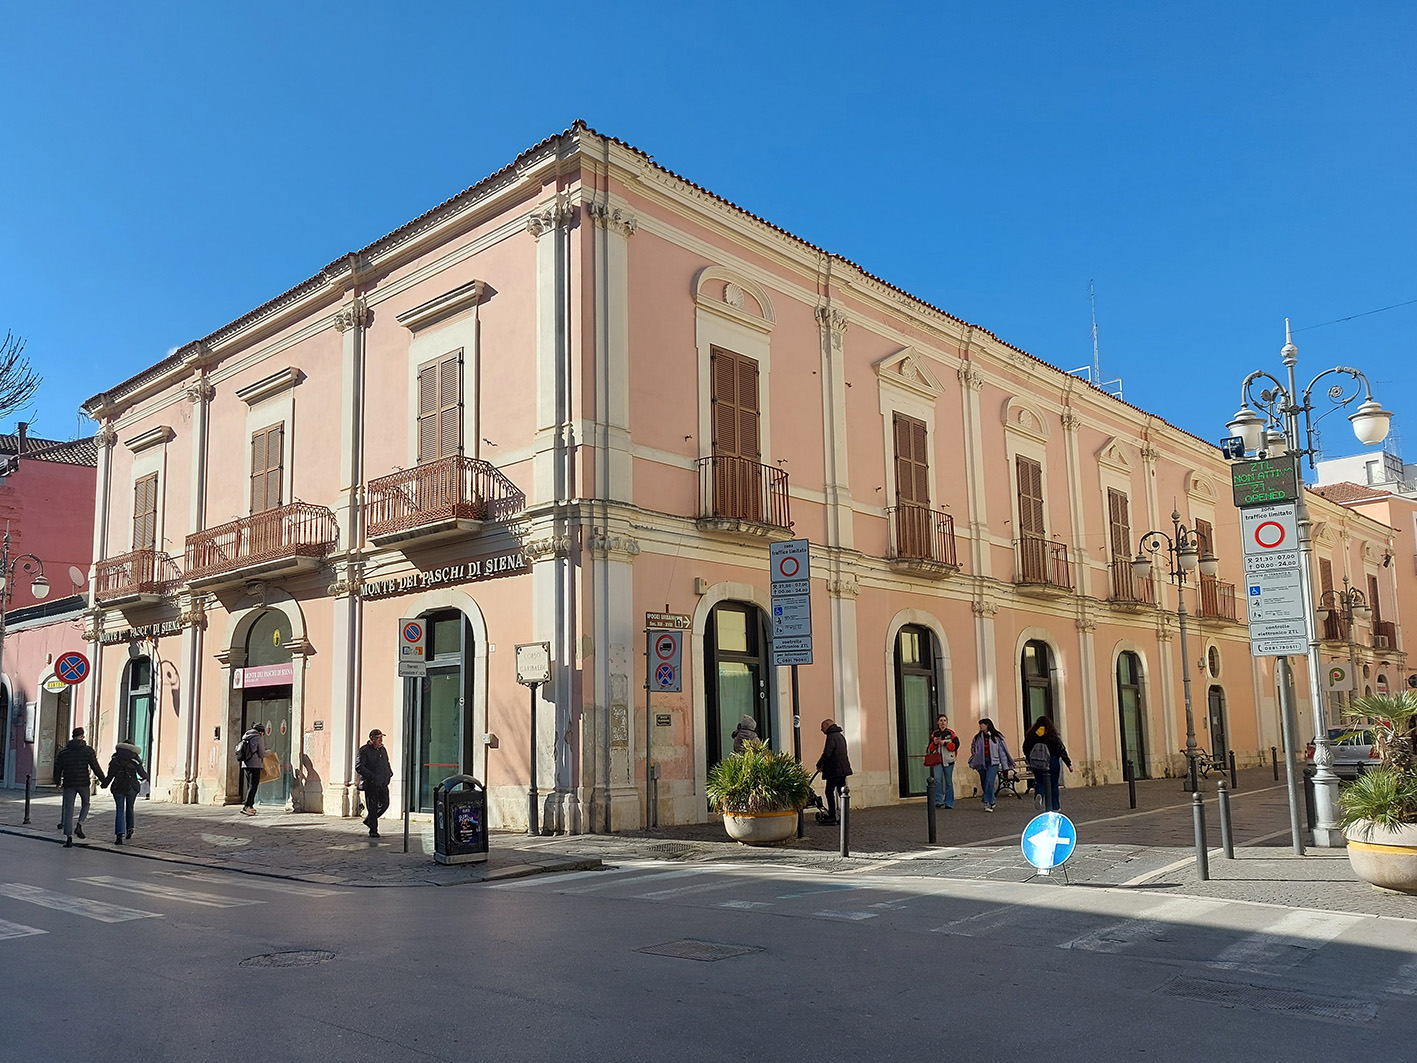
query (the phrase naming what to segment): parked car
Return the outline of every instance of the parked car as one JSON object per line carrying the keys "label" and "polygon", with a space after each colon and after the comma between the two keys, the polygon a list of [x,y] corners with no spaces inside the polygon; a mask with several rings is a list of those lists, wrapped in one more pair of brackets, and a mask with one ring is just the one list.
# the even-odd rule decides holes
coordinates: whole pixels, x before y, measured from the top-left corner
{"label": "parked car", "polygon": [[[1327,734],[1333,744],[1334,758],[1333,769],[1338,778],[1352,780],[1368,768],[1378,763],[1377,753],[1370,730],[1354,731],[1344,728],[1331,728]],[[1306,747],[1304,771],[1308,774],[1314,774],[1314,742],[1310,741]]]}

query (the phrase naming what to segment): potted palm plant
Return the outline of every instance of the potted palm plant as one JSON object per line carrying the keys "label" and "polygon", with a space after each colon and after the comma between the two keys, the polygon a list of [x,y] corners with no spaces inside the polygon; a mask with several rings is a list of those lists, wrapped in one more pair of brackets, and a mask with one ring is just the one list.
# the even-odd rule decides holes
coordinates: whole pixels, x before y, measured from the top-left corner
{"label": "potted palm plant", "polygon": [[1414,754],[1413,726],[1417,724],[1417,690],[1359,697],[1343,715],[1355,721],[1366,720],[1363,727],[1371,731],[1379,764],[1362,773],[1341,791],[1339,800],[1350,862],[1357,876],[1379,887],[1417,894],[1417,758]]}
{"label": "potted palm plant", "polygon": [[726,830],[730,837],[745,844],[764,845],[780,843],[795,834],[798,813],[806,806],[810,792],[810,778],[801,765],[785,752],[774,751],[761,742],[749,741],[742,750],[723,759],[708,772],[706,790],[712,807],[722,812]]}

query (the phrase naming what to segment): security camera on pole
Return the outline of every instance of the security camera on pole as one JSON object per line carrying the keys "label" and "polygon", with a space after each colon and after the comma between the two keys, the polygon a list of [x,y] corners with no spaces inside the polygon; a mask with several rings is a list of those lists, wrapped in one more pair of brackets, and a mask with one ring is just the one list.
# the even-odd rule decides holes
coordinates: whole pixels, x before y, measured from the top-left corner
{"label": "security camera on pole", "polygon": [[[1311,470],[1315,465],[1314,425],[1326,415],[1348,407],[1361,393],[1365,398],[1349,416],[1356,438],[1364,445],[1378,445],[1387,436],[1391,415],[1374,399],[1368,379],[1357,369],[1338,365],[1319,374],[1300,393],[1296,381],[1297,350],[1286,319],[1286,342],[1280,354],[1287,370],[1287,384],[1258,369],[1242,382],[1242,406],[1226,427],[1242,441],[1243,450],[1266,460],[1291,455],[1308,458]],[[1345,844],[1337,819],[1337,778],[1332,769],[1333,755],[1322,694],[1324,687],[1313,598],[1311,523],[1305,500],[1301,464],[1295,461],[1295,504],[1299,559],[1298,572],[1304,634],[1308,660],[1315,746],[1315,809],[1317,822],[1312,840],[1317,847],[1333,847]],[[1276,655],[1282,705],[1286,718],[1293,707],[1289,653],[1299,653],[1299,639],[1279,639],[1267,650],[1257,641],[1252,628],[1252,652],[1257,656]],[[1326,377],[1339,377],[1324,390],[1331,406],[1314,417],[1313,390]]]}

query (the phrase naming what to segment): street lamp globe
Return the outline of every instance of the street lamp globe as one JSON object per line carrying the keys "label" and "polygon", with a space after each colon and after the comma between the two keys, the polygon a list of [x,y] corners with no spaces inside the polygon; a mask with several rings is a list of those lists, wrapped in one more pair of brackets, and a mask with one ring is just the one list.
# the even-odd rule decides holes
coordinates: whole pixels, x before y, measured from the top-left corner
{"label": "street lamp globe", "polygon": [[31,590],[35,598],[42,600],[48,597],[50,586],[47,578],[42,575],[35,578],[31,585]]}
{"label": "street lamp globe", "polygon": [[1131,567],[1135,578],[1140,581],[1145,581],[1151,578],[1151,560],[1139,552],[1138,556],[1131,562]]}
{"label": "street lamp globe", "polygon": [[1218,575],[1219,569],[1219,560],[1212,552],[1208,551],[1199,559],[1199,566],[1201,574],[1206,577],[1212,578]]}
{"label": "street lamp globe", "polygon": [[1382,442],[1388,434],[1392,413],[1383,409],[1376,400],[1369,398],[1349,418],[1356,436],[1363,445],[1372,445]]}
{"label": "street lamp globe", "polygon": [[1287,453],[1287,439],[1283,432],[1277,428],[1270,428],[1264,434],[1264,445],[1267,455],[1272,458],[1279,457]]}
{"label": "street lamp globe", "polygon": [[1226,424],[1232,435],[1241,438],[1247,452],[1256,451],[1260,448],[1265,425],[1263,419],[1247,405],[1243,405],[1231,421]]}
{"label": "street lamp globe", "polygon": [[1189,543],[1181,548],[1178,553],[1179,564],[1182,570],[1187,573],[1194,573],[1197,569],[1199,558],[1199,552],[1195,543]]}

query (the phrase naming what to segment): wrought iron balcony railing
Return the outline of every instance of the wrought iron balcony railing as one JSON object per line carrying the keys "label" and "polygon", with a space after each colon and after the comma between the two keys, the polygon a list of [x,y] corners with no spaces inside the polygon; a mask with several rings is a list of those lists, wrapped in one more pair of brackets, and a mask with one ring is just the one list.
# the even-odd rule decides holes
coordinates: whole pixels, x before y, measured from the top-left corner
{"label": "wrought iron balcony railing", "polygon": [[1237,620],[1235,593],[1234,584],[1201,574],[1199,578],[1197,616],[1203,619]]}
{"label": "wrought iron balcony railing", "polygon": [[739,522],[771,528],[789,529],[791,525],[787,473],[783,470],[741,457],[719,455],[699,459],[701,506],[702,520]]}
{"label": "wrought iron balcony railing", "polygon": [[892,530],[893,559],[908,562],[922,562],[954,568],[958,567],[953,517],[946,512],[932,510],[920,505],[904,504],[886,509]]}
{"label": "wrought iron balcony railing", "polygon": [[1150,577],[1138,578],[1133,571],[1131,559],[1119,558],[1111,562],[1111,600],[1115,605],[1155,605],[1155,593],[1153,581]]}
{"label": "wrought iron balcony railing", "polygon": [[1073,589],[1073,578],[1066,545],[1034,536],[1025,536],[1016,541],[1017,555],[1016,584],[1069,592]]}
{"label": "wrought iron balcony railing", "polygon": [[407,538],[443,530],[476,530],[468,524],[507,516],[524,506],[524,496],[496,467],[481,459],[454,455],[371,480],[366,490],[365,518],[368,537],[377,542]]}
{"label": "wrought iron balcony railing", "polygon": [[100,561],[96,565],[94,586],[95,598],[98,602],[108,602],[140,596],[159,597],[173,592],[181,581],[182,574],[173,558],[164,552],[148,548]]}
{"label": "wrought iron balcony railing", "polygon": [[241,518],[218,527],[188,535],[186,543],[186,577],[189,583],[258,567],[268,567],[286,560],[323,558],[335,547],[338,535],[335,514],[328,508],[301,502],[294,503]]}

